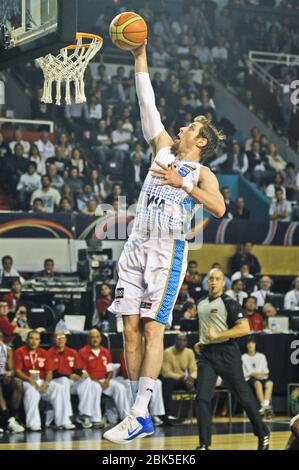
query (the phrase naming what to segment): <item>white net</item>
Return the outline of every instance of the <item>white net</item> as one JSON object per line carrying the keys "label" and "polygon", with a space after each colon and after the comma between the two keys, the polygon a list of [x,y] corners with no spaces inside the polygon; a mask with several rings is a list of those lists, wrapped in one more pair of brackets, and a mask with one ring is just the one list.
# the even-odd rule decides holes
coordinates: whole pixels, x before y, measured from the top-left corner
{"label": "white net", "polygon": [[101,49],[103,42],[101,37],[97,36],[91,37],[91,42],[87,45],[82,42],[85,36],[80,34],[77,37],[77,44],[73,49],[67,48],[63,48],[57,56],[51,54],[38,58],[37,61],[43,71],[44,77],[44,86],[41,101],[45,103],[53,103],[52,95],[53,83],[56,83],[56,94],[55,101],[57,105],[61,105],[62,93],[62,87],[65,86],[65,103],[70,105],[72,101],[71,92],[71,84],[74,83],[74,97],[75,103],[81,103],[86,102],[84,79],[84,74],[89,62],[97,53]]}

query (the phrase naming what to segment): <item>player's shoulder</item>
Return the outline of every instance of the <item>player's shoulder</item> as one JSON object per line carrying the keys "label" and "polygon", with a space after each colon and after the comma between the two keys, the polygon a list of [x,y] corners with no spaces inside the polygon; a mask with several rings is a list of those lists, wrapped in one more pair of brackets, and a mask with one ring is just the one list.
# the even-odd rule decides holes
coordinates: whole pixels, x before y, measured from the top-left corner
{"label": "player's shoulder", "polygon": [[209,299],[209,295],[207,294],[204,296],[198,301],[197,306],[198,307],[203,304],[207,302]]}
{"label": "player's shoulder", "polygon": [[242,308],[239,302],[234,299],[225,293],[221,296],[221,298],[224,304],[227,309],[236,309],[241,311],[242,309]]}

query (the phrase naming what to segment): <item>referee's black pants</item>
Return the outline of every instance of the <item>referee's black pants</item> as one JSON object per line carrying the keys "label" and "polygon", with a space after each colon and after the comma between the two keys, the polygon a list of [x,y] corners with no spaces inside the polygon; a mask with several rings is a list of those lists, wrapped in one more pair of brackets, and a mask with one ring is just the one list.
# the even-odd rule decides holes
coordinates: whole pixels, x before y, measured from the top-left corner
{"label": "referee's black pants", "polygon": [[227,386],[232,392],[245,410],[253,426],[254,434],[260,437],[267,435],[268,431],[259,414],[258,407],[252,391],[244,378],[242,366],[241,354],[238,345],[232,340],[227,342],[203,346],[199,355],[198,366],[197,389],[198,411],[198,424],[200,445],[210,446],[211,442],[212,400],[215,391],[216,377],[221,376]]}

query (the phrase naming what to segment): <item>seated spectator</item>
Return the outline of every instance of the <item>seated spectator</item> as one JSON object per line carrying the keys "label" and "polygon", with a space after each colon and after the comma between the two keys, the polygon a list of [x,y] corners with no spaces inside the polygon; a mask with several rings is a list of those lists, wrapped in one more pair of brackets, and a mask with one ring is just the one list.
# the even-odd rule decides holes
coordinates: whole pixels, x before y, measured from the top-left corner
{"label": "seated spectator", "polygon": [[131,142],[131,133],[126,130],[123,129],[124,124],[123,120],[119,119],[118,119],[116,124],[116,128],[112,131],[111,136],[114,152],[115,155],[121,159],[121,161],[122,161],[124,157],[129,150],[129,146]]}
{"label": "seated spectator", "polygon": [[299,387],[294,387],[290,395],[289,402],[290,409],[291,413],[291,416],[299,415]]}
{"label": "seated spectator", "polygon": [[192,260],[188,263],[188,267],[187,272],[185,276],[185,281],[188,285],[188,290],[190,294],[191,297],[193,298],[195,302],[204,295],[202,283],[202,275],[198,273],[197,268],[197,262],[193,260]]}
{"label": "seated spectator", "polygon": [[298,276],[294,279],[293,283],[294,289],[291,290],[286,293],[284,299],[284,309],[287,310],[299,310],[299,276]]}
{"label": "seated spectator", "polygon": [[98,91],[96,96],[94,95],[90,97],[88,104],[88,118],[93,128],[94,128],[97,122],[101,119],[102,119],[103,111],[101,101],[101,93],[102,92]]}
{"label": "seated spectator", "polygon": [[247,353],[242,355],[243,370],[246,381],[251,385],[255,392],[260,405],[260,414],[270,418],[273,413],[271,404],[273,387],[273,382],[269,378],[269,370],[267,360],[265,355],[256,351],[256,341],[251,337],[247,342]]}
{"label": "seated spectator", "polygon": [[196,319],[198,318],[197,313],[196,304],[193,302],[187,302],[183,305],[182,310],[182,318],[187,319]]}
{"label": "seated spectator", "polygon": [[215,62],[221,62],[226,63],[228,57],[228,53],[227,49],[225,45],[225,38],[219,35],[216,39],[216,45],[212,48],[211,52],[212,56],[212,60]]}
{"label": "seated spectator", "polygon": [[2,162],[3,166],[1,169],[5,176],[6,181],[5,182],[8,186],[15,199],[18,194],[15,194],[17,185],[20,178],[27,170],[28,160],[24,157],[24,153],[22,145],[16,143],[13,154],[9,154],[5,157],[4,157]]}
{"label": "seated spectator", "polygon": [[93,169],[90,174],[89,179],[89,184],[91,185],[92,189],[93,192],[97,200],[101,202],[101,201],[106,200],[107,197],[109,192],[110,192],[111,186],[109,182],[105,176],[104,177],[102,173],[102,169],[103,168],[98,165],[98,169]]}
{"label": "seated spectator", "polygon": [[155,67],[166,67],[169,61],[170,61],[170,57],[169,55],[162,44],[159,44],[155,49],[152,55],[152,65]]}
{"label": "seated spectator", "polygon": [[57,190],[60,191],[64,185],[64,181],[62,177],[58,174],[57,167],[55,163],[51,163],[47,165],[47,174],[49,177],[52,183],[52,187]]}
{"label": "seated spectator", "polygon": [[29,330],[28,328],[23,328],[16,326],[19,319],[19,315],[15,315],[11,322],[7,316],[9,312],[8,305],[6,301],[0,301],[0,330],[3,334],[3,339],[5,344],[11,344],[14,340],[15,336],[13,335],[17,334],[23,337],[28,334]]}
{"label": "seated spectator", "polygon": [[111,286],[107,283],[102,283],[100,287],[100,297],[96,299],[96,306],[97,312],[93,319],[93,321],[92,326],[96,326],[100,324],[105,317],[107,311],[112,303],[113,299],[112,291]]}
{"label": "seated spectator", "polygon": [[3,278],[18,277],[22,284],[26,281],[24,279],[18,272],[18,271],[13,268],[13,259],[11,256],[7,255],[2,257],[2,269],[0,269],[0,284],[3,283]]}
{"label": "seated spectator", "polygon": [[73,208],[74,206],[74,197],[72,189],[70,185],[68,184],[64,184],[61,191],[61,197],[67,197],[69,200],[72,206]]}
{"label": "seated spectator", "polygon": [[3,158],[12,153],[12,151],[9,146],[7,142],[4,141],[3,133],[1,131],[0,134],[0,162],[2,157]]}
{"label": "seated spectator", "polygon": [[260,289],[252,293],[252,297],[253,295],[257,300],[257,308],[260,308],[264,306],[266,302],[266,297],[274,293],[271,290],[273,283],[272,279],[269,276],[265,275],[263,276],[262,276],[259,282]]}
{"label": "seated spectator", "polygon": [[263,307],[263,315],[266,319],[266,320],[271,317],[275,317],[277,315],[277,311],[275,307],[270,303],[265,303],[265,305]]}
{"label": "seated spectator", "polygon": [[[230,279],[225,275],[224,274],[225,286],[225,290],[230,289],[232,285],[232,283]],[[202,286],[205,291],[208,291],[208,273],[204,278],[202,282]],[[215,262],[211,265],[210,269],[216,269],[216,268],[222,271],[223,273],[223,269],[220,263],[216,262]]]}
{"label": "seated spectator", "polygon": [[39,214],[44,213],[44,203],[42,199],[40,198],[35,198],[33,202],[32,209],[28,212],[30,213]]}
{"label": "seated spectator", "polygon": [[95,199],[95,195],[92,190],[92,188],[90,184],[85,184],[83,188],[83,192],[77,196],[76,201],[76,205],[79,212],[83,212],[82,211],[87,209],[87,205],[88,203],[91,199]]}
{"label": "seated spectator", "polygon": [[232,211],[233,218],[236,219],[249,219],[250,217],[250,213],[249,209],[245,208],[245,201],[243,197],[241,196],[239,196],[236,201],[235,206]]}
{"label": "seated spectator", "polygon": [[54,419],[55,425],[64,429],[73,429],[75,426],[70,422],[71,404],[64,385],[52,382],[52,373],[53,367],[52,362],[47,351],[40,347],[40,333],[34,330],[28,333],[26,345],[20,348],[15,351],[15,366],[16,376],[23,382],[24,392],[24,406],[26,417],[26,428],[30,431],[41,431],[41,421],[39,409],[39,403],[41,398],[52,405],[54,412]]}
{"label": "seated spectator", "polygon": [[239,142],[235,141],[234,140],[231,151],[227,153],[227,158],[221,166],[222,171],[235,174],[244,175],[248,170],[249,165],[248,160],[246,153],[242,150]]}
{"label": "seated spectator", "polygon": [[80,150],[78,148],[74,148],[71,153],[71,157],[70,161],[71,161],[72,168],[77,168],[79,173],[79,176],[83,176],[86,173],[87,169],[85,160],[82,158]]}
{"label": "seated spectator", "polygon": [[49,134],[47,131],[43,130],[40,134],[40,139],[35,142],[35,145],[38,147],[41,158],[43,163],[47,163],[46,162],[50,157],[54,157],[55,153],[55,148],[51,141],[49,139]]}
{"label": "seated spectator", "polygon": [[106,198],[105,203],[112,205],[114,201],[118,199],[122,194],[122,188],[120,184],[119,183],[115,183],[113,186],[112,193],[108,195],[107,200]]}
{"label": "seated spectator", "polygon": [[36,273],[32,276],[32,279],[37,278],[46,278],[51,279],[59,276],[59,273],[55,272],[55,264],[53,259],[49,258],[48,258],[44,260],[44,268],[43,270]]}
{"label": "seated spectator", "polygon": [[66,153],[65,148],[60,146],[56,146],[55,150],[55,154],[54,156],[47,159],[47,165],[54,163],[56,165],[57,171],[59,175],[64,176],[65,172],[67,171],[69,172],[72,166],[71,162],[68,156],[68,153]]}
{"label": "seated spectator", "polygon": [[232,219],[233,217],[232,213],[235,209],[235,205],[233,201],[230,198],[230,188],[226,187],[222,187],[221,190],[222,196],[223,196],[226,208],[225,215],[224,213],[223,218],[227,218]]}
{"label": "seated spectator", "polygon": [[112,153],[111,145],[112,143],[110,133],[107,128],[107,123],[105,119],[101,119],[98,123],[97,129],[92,131],[91,136],[91,143],[96,152],[99,164],[103,165],[106,159],[111,157]]}
{"label": "seated spectator", "polygon": [[207,46],[205,37],[202,34],[199,39],[198,44],[199,45],[195,46],[194,55],[199,60],[202,65],[207,64],[213,61],[213,57],[211,51],[208,46]]}
{"label": "seated spectator", "polygon": [[241,279],[243,283],[244,289],[246,292],[250,292],[254,290],[255,285],[254,281],[254,277],[249,271],[249,267],[247,264],[243,264],[241,267],[240,271],[238,271],[232,275],[231,280],[233,281],[237,279]]}
{"label": "seated spectator", "polygon": [[8,293],[4,295],[4,301],[8,303],[8,307],[10,312],[15,312],[20,302],[22,290],[22,286],[21,282],[17,279],[16,279],[12,281],[11,286],[11,292]]}
{"label": "seated spectator", "polygon": [[276,173],[273,180],[273,183],[269,184],[266,189],[266,195],[272,202],[276,200],[276,190],[281,190],[283,193],[285,199],[286,196],[286,191],[283,185],[283,178],[281,174],[282,173]]}
{"label": "seated spectator", "polygon": [[140,144],[137,144],[135,150],[131,156],[127,156],[124,161],[123,176],[124,188],[126,192],[130,204],[135,202],[138,197],[143,183],[147,174],[149,167],[148,163],[143,159],[143,153]]}
{"label": "seated spectator", "polygon": [[71,187],[73,193],[76,194],[80,193],[82,191],[83,187],[84,184],[82,179],[80,176],[79,171],[77,167],[71,167],[69,176],[66,178],[65,183]]}
{"label": "seated spectator", "polygon": [[24,154],[24,157],[28,158],[29,157],[30,147],[30,143],[27,141],[22,139],[23,135],[22,136],[22,131],[17,129],[15,132],[14,139],[14,140],[9,143],[9,145],[11,153],[14,153],[16,144],[20,144],[23,148]]}
{"label": "seated spectator", "polygon": [[17,187],[18,192],[19,190],[19,200],[20,198],[21,209],[26,210],[28,209],[31,194],[34,191],[41,188],[41,176],[37,172],[37,166],[35,162],[29,161],[26,173],[22,174],[20,178]]}
{"label": "seated spectator", "polygon": [[269,215],[271,220],[275,220],[283,222],[289,222],[291,219],[292,207],[290,202],[286,200],[285,200],[283,192],[281,189],[277,189],[275,192],[276,197],[276,201],[271,204],[269,211]]}
{"label": "seated spectator", "polygon": [[195,387],[194,383],[197,376],[197,368],[194,353],[192,349],[187,348],[187,335],[182,333],[177,335],[175,340],[175,344],[169,348],[165,349],[161,373],[163,386],[163,393],[166,415],[169,416],[171,412],[171,398],[173,390],[184,390],[190,393],[195,392]]}
{"label": "seated spectator", "polygon": [[190,295],[188,289],[189,288],[188,284],[184,281],[179,291],[179,292],[174,308],[175,311],[181,311],[184,303],[188,301],[189,302],[193,302],[194,304],[194,300]]}
{"label": "seated spectator", "polygon": [[232,282],[232,288],[227,290],[226,293],[227,295],[235,300],[241,305],[243,305],[243,302],[248,296],[247,292],[244,291],[244,287],[243,282],[241,279],[237,279]]}
{"label": "seated spectator", "polygon": [[[155,383],[155,385],[151,399],[149,405],[149,412],[153,421],[156,426],[160,426],[164,422],[158,417],[165,416],[165,410],[163,398],[162,387],[162,381],[158,378]],[[131,408],[135,401],[137,395],[138,389],[138,381],[135,382],[130,380],[129,379],[125,359],[123,350],[119,358],[120,366],[119,370],[115,379],[127,387],[127,394],[131,396]]]}
{"label": "seated spectator", "polygon": [[290,201],[294,200],[299,201],[299,173],[295,171],[295,166],[292,162],[288,162],[290,163],[287,163],[283,177],[283,187],[285,188],[286,192],[286,199]]}
{"label": "seated spectator", "polygon": [[253,127],[252,129],[251,127],[250,133],[251,137],[246,140],[245,143],[245,151],[247,152],[251,150],[254,142],[260,142],[261,140],[262,135],[258,127]]}
{"label": "seated spectator", "polygon": [[286,161],[278,154],[277,148],[275,144],[271,143],[268,147],[268,151],[266,156],[268,160],[268,164],[270,168],[271,169],[276,172],[280,172],[284,170],[285,170],[286,165]]}
{"label": "seated spectator", "polygon": [[24,427],[19,422],[19,411],[21,403],[23,390],[22,389],[22,383],[14,377],[14,368],[13,351],[4,342],[4,336],[2,331],[0,331],[0,433],[2,433],[6,430],[12,433],[20,433],[25,431]]}
{"label": "seated spectator", "polygon": [[65,158],[70,158],[72,149],[73,148],[69,140],[69,135],[65,132],[61,132],[58,138],[57,145],[60,149],[64,151]]}
{"label": "seated spectator", "polygon": [[83,362],[84,368],[91,378],[97,385],[97,392],[100,400],[102,394],[112,398],[121,420],[122,420],[129,414],[130,406],[130,401],[128,396],[126,387],[118,381],[112,378],[113,374],[112,356],[109,350],[101,346],[102,335],[100,333],[97,329],[92,329],[88,335],[88,344],[80,349],[79,353]]}
{"label": "seated spectator", "polygon": [[[53,382],[64,385],[68,391],[70,400],[71,395],[77,395],[79,399],[78,409],[79,415],[76,420],[85,429],[93,427],[97,428],[102,426],[101,419],[101,413],[100,396],[96,382],[91,379],[88,374],[83,368],[83,364],[78,352],[75,350],[66,346],[67,339],[63,331],[56,330],[53,339],[53,346],[49,349],[48,353],[53,365]],[[49,425],[54,417],[51,409],[47,414],[47,425]]]}
{"label": "seated spectator", "polygon": [[268,170],[268,162],[266,158],[266,154],[261,149],[261,145],[259,141],[253,141],[251,150],[247,152],[248,159],[249,165],[248,171],[251,176],[253,181],[259,186],[266,183],[271,176],[272,176],[273,172]]}
{"label": "seated spectator", "polygon": [[31,196],[31,206],[33,205],[33,201],[38,198],[43,200],[44,206],[44,212],[53,213],[55,208],[58,208],[60,201],[61,197],[59,192],[56,188],[52,188],[52,184],[51,180],[48,175],[43,175],[41,179],[41,183],[42,187],[34,191]]}
{"label": "seated spectator", "polygon": [[43,175],[45,172],[45,163],[42,161],[39,150],[36,144],[32,144],[30,148],[28,160],[34,162],[36,165],[36,170],[39,175]]}
{"label": "seated spectator", "polygon": [[245,264],[249,266],[250,274],[255,275],[259,273],[261,269],[261,267],[257,257],[252,254],[253,248],[253,244],[250,242],[246,242],[241,246],[239,247],[237,252],[230,258],[230,267],[232,272],[234,273],[240,270],[241,266]]}
{"label": "seated spectator", "polygon": [[74,211],[72,206],[71,201],[68,197],[62,197],[59,204],[58,212],[63,213],[73,213]]}
{"label": "seated spectator", "polygon": [[103,212],[100,206],[95,198],[92,198],[88,200],[88,201],[85,208],[81,210],[81,213],[85,215],[91,216],[95,216],[95,215],[99,216],[103,215]]}
{"label": "seated spectator", "polygon": [[243,304],[245,313],[249,323],[250,329],[251,331],[258,332],[263,331],[264,327],[264,324],[262,316],[257,312],[257,300],[254,296],[249,296],[244,300]]}

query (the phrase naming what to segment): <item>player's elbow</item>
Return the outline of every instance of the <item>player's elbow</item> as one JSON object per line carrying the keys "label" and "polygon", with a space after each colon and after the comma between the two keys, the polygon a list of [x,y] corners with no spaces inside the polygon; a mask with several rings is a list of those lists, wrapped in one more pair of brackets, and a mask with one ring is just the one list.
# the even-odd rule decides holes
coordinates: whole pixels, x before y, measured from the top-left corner
{"label": "player's elbow", "polygon": [[224,201],[219,201],[219,205],[218,203],[216,207],[215,206],[214,215],[215,217],[219,218],[223,217],[226,211],[226,207],[224,203]]}

